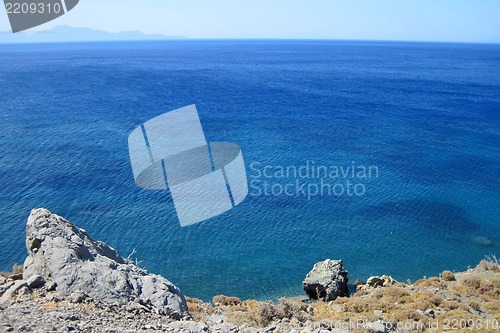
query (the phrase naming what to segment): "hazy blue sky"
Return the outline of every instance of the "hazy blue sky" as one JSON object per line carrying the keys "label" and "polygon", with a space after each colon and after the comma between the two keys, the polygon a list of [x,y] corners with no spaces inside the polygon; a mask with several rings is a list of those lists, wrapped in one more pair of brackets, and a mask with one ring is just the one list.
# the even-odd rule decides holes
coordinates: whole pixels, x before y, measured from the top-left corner
{"label": "hazy blue sky", "polygon": [[[148,33],[160,33],[168,35],[180,35],[192,38],[315,38],[338,39],[401,40],[500,42],[500,0],[239,0],[81,0],[79,5],[67,15],[33,30],[43,30],[62,24],[79,27],[87,27],[114,32],[129,30],[138,30]],[[0,31],[6,31],[10,29],[5,11],[0,9]]]}

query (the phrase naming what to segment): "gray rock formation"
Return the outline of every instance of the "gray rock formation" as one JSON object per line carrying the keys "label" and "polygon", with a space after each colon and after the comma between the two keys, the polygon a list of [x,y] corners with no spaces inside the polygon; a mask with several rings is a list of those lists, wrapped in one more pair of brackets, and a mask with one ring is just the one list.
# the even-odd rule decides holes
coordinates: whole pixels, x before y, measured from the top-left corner
{"label": "gray rock formation", "polygon": [[368,279],[364,285],[358,285],[357,288],[358,291],[363,290],[367,290],[375,288],[392,286],[398,283],[395,279],[390,276],[386,275],[381,275],[383,276],[373,276],[369,278]]}
{"label": "gray rock formation", "polygon": [[57,292],[64,297],[68,297],[76,292],[81,292],[93,299],[109,304],[125,305],[130,301],[139,300],[150,301],[160,312],[179,318],[187,309],[186,301],[178,288],[162,276],[150,274],[145,270],[137,266],[131,261],[120,256],[117,251],[102,242],[93,240],[85,230],[77,228],[63,218],[43,209],[34,209],[28,219],[26,243],[29,255],[24,264],[23,279],[27,280],[37,275],[42,276],[47,281],[52,281],[56,283]]}
{"label": "gray rock formation", "polygon": [[348,295],[348,273],[343,266],[342,260],[332,260],[329,259],[315,264],[313,268],[307,275],[303,283],[303,288],[309,297],[315,299],[319,298],[325,301],[335,300],[338,297],[343,297]]}

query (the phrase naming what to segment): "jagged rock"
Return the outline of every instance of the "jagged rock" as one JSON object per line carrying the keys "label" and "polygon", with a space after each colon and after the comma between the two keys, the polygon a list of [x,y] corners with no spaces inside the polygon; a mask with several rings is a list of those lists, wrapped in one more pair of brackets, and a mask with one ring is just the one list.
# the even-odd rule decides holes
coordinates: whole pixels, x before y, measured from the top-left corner
{"label": "jagged rock", "polygon": [[315,264],[313,268],[307,275],[303,283],[303,288],[309,297],[315,299],[320,298],[326,301],[334,300],[338,297],[343,297],[348,295],[348,273],[343,266],[342,260],[332,260],[329,259]]}
{"label": "jagged rock", "polygon": [[80,291],[79,291],[71,294],[69,298],[71,302],[78,304],[78,303],[82,303],[87,297],[88,296],[84,293]]}
{"label": "jagged rock", "polygon": [[3,276],[1,274],[0,277],[0,284],[1,284],[5,283],[7,279]]}
{"label": "jagged rock", "polygon": [[57,291],[63,297],[67,297],[76,292],[83,292],[91,298],[109,304],[125,305],[129,302],[140,298],[149,300],[160,311],[171,316],[180,318],[187,309],[186,301],[178,288],[162,276],[150,274],[145,270],[137,266],[131,261],[120,256],[117,251],[102,242],[93,240],[85,230],[76,227],[63,218],[44,209],[34,209],[28,219],[26,243],[28,255],[24,265],[24,280],[36,275],[41,275],[47,280],[54,281],[57,285]]}
{"label": "jagged rock", "polygon": [[40,288],[45,285],[46,281],[45,280],[42,276],[38,275],[34,275],[27,280],[27,284],[31,289],[35,289]]}
{"label": "jagged rock", "polygon": [[20,274],[13,274],[9,275],[7,279],[12,281],[16,281],[21,280],[23,279],[23,275],[22,273]]}
{"label": "jagged rock", "polygon": [[17,293],[17,298],[19,299],[26,300],[30,298],[31,298],[32,292],[32,291],[28,286],[24,286],[18,290]]}
{"label": "jagged rock", "polygon": [[0,303],[4,303],[9,301],[10,300],[23,288],[28,286],[26,282],[21,280],[19,281],[20,280],[12,282],[11,282],[4,285],[2,289],[0,291]]}
{"label": "jagged rock", "polygon": [[428,310],[424,311],[424,315],[431,318],[435,318],[435,311],[432,309],[426,309]]}
{"label": "jagged rock", "polygon": [[57,283],[53,281],[48,281],[45,286],[46,286],[46,289],[48,292],[55,291],[57,287]]}
{"label": "jagged rock", "polygon": [[366,284],[357,286],[357,290],[367,290],[380,287],[385,287],[392,286],[398,283],[395,279],[390,276],[386,275],[381,275],[383,276],[373,276],[369,278],[368,279],[366,283]]}

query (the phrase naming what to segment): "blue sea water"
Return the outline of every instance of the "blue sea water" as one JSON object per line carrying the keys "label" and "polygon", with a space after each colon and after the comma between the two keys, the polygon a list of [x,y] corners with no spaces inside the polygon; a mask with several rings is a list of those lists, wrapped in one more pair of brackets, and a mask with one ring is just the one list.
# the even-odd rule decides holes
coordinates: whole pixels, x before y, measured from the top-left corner
{"label": "blue sea water", "polygon": [[[500,254],[500,45],[300,41],[171,41],[159,42],[102,43],[0,46],[0,270],[25,259],[24,227],[31,208],[44,207],[63,216],[127,256],[135,247],[140,265],[165,276],[180,287],[185,294],[207,300],[217,294],[263,299],[301,294],[301,282],[314,263],[327,258],[343,259],[352,279],[387,273],[402,281],[436,274],[445,269],[461,270],[490,254]],[[138,125],[166,111],[196,103],[208,141],[231,141],[241,146],[250,182],[266,180],[257,176],[264,166],[357,166],[377,166],[379,177],[350,179],[366,188],[364,195],[320,195],[314,196],[258,195],[254,185],[245,201],[227,213],[187,229],[179,226],[171,198],[166,191],[146,191],[135,186],[129,161],[127,135]],[[316,177],[298,179],[303,185],[318,184]],[[296,180],[288,178],[268,180],[283,185]]]}

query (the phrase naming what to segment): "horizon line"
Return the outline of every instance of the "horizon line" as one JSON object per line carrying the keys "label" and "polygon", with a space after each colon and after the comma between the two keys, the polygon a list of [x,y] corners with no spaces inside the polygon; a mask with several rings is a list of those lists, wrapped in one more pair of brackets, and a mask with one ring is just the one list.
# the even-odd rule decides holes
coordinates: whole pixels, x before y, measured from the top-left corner
{"label": "horizon line", "polygon": [[[500,41],[450,41],[440,40],[436,41],[428,40],[420,40],[364,39],[321,38],[254,38],[250,37],[240,38],[227,38],[223,37],[211,38],[192,38],[184,36],[171,36],[156,33],[152,34],[146,34],[142,33],[146,36],[151,35],[161,35],[166,37],[163,39],[143,39],[105,40],[101,39],[91,40],[84,40],[80,41],[76,40],[48,41],[20,41],[4,42],[0,41],[1,45],[37,44],[74,44],[95,43],[146,42],[176,42],[211,41],[281,41],[326,42],[355,42],[388,43],[404,43],[427,44],[465,44],[488,45],[500,45]],[[112,33],[107,32],[112,35],[113,34],[125,33],[131,31],[122,31],[124,32]],[[1,34],[7,32],[0,32]]]}

